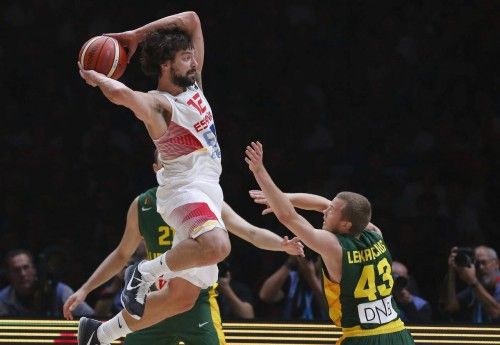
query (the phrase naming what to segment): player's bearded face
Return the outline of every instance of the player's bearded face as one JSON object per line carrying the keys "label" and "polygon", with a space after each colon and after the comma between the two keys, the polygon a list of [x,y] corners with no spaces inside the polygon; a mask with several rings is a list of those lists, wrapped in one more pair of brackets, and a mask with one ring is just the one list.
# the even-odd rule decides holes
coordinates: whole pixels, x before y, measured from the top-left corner
{"label": "player's bearded face", "polygon": [[194,53],[194,49],[190,49],[177,52],[176,56],[171,66],[170,70],[170,74],[172,78],[172,82],[176,85],[184,88],[193,85],[196,81],[196,73],[198,64],[195,57]]}
{"label": "player's bearded face", "polygon": [[191,86],[195,83],[196,79],[196,68],[187,70],[187,71],[183,73],[177,69],[172,66],[171,69],[172,82],[176,85],[184,88],[187,87]]}

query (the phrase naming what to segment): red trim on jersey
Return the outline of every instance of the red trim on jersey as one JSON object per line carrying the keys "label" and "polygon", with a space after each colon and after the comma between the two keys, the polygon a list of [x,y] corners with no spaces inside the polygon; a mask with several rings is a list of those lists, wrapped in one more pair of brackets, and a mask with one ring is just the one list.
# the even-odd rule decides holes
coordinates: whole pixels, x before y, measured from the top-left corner
{"label": "red trim on jersey", "polygon": [[174,159],[193,152],[199,149],[203,148],[203,146],[199,140],[187,129],[171,121],[167,131],[158,140],[153,140],[162,158],[168,160]]}

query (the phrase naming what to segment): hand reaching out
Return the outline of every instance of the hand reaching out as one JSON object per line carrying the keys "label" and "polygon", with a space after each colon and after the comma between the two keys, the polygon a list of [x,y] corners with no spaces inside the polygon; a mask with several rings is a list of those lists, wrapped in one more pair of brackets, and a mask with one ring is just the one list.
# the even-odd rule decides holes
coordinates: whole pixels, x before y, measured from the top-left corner
{"label": "hand reaching out", "polygon": [[122,46],[127,48],[128,50],[127,55],[128,63],[130,62],[131,58],[135,53],[140,42],[137,34],[136,31],[130,30],[132,31],[127,31],[120,33],[107,33],[103,35],[107,36],[112,37],[116,39]]}
{"label": "hand reaching out", "polygon": [[258,140],[257,143],[253,142],[248,146],[246,148],[245,153],[246,155],[245,160],[248,165],[250,170],[254,173],[256,173],[263,169],[263,146]]}
{"label": "hand reaching out", "polygon": [[260,190],[250,190],[249,193],[250,197],[254,200],[255,203],[265,205],[266,207],[262,212],[262,216],[273,212],[268,203],[265,194]]}
{"label": "hand reaching out", "polygon": [[296,237],[292,238],[294,239],[289,240],[288,236],[285,236],[282,241],[281,246],[282,250],[291,255],[304,257],[304,247],[302,243],[300,242],[300,238]]}
{"label": "hand reaching out", "polygon": [[84,302],[87,296],[87,293],[81,289],[79,289],[79,290],[72,294],[65,302],[63,308],[63,313],[64,317],[68,320],[73,320],[73,315],[72,313],[77,306]]}

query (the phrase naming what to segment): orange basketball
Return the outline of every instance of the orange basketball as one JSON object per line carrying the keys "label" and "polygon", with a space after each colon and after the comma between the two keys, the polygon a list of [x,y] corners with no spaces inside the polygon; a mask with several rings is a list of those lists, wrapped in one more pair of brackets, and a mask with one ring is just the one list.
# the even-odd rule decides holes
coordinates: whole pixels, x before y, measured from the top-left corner
{"label": "orange basketball", "polygon": [[79,55],[79,61],[84,69],[89,69],[94,70],[107,76],[114,79],[119,79],[123,74],[127,65],[127,55],[125,50],[116,39],[108,36],[95,36],[87,41],[80,50]]}

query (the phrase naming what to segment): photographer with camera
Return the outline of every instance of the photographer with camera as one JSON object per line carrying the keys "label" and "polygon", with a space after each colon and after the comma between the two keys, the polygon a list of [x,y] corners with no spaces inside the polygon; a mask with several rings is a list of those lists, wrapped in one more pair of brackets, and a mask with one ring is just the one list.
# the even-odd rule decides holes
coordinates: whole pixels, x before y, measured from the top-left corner
{"label": "photographer with camera", "polygon": [[401,319],[405,322],[412,323],[429,323],[432,319],[432,311],[429,302],[418,296],[418,291],[414,279],[409,275],[407,267],[399,261],[393,261],[392,266],[392,272],[394,283],[392,293],[399,307]]}
{"label": "photographer with camera", "polygon": [[[494,249],[486,246],[478,246],[473,250],[470,248],[456,247],[452,248],[448,261],[448,272],[445,282],[445,288],[441,299],[442,309],[446,314],[451,316],[454,321],[479,323],[500,322],[500,277],[498,256]],[[468,287],[457,293],[456,291],[456,277]]]}
{"label": "photographer with camera", "polygon": [[306,250],[306,257],[289,256],[283,265],[264,281],[259,293],[259,298],[264,302],[269,305],[280,308],[281,313],[280,317],[286,320],[324,320],[328,319],[326,302],[322,294],[321,269],[321,261],[319,256],[310,250]]}
{"label": "photographer with camera", "polygon": [[[44,263],[40,274],[37,272],[32,255],[29,251],[22,249],[18,249],[8,252],[5,258],[5,268],[10,285],[0,290],[0,316],[29,317],[63,317],[62,308],[64,303],[73,292],[69,286],[61,282],[55,277],[48,272],[48,267],[55,259],[48,258]],[[81,305],[74,311],[77,316],[94,315],[94,310],[86,303]]]}
{"label": "photographer with camera", "polygon": [[252,319],[255,317],[254,312],[254,298],[250,288],[241,282],[232,279],[229,262],[223,261],[218,264],[219,270],[219,277],[217,290],[218,294],[217,301],[220,307],[220,311],[222,320],[237,319]]}

